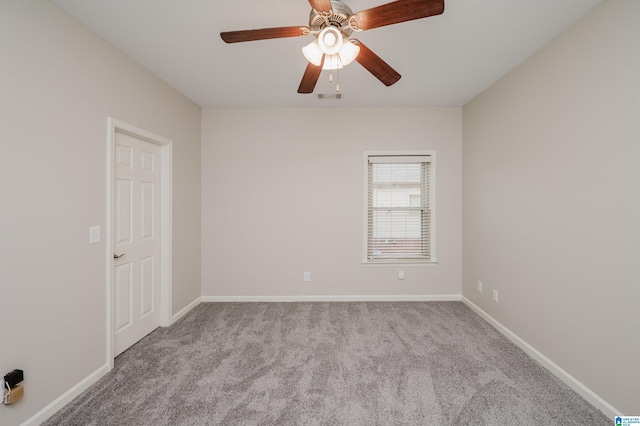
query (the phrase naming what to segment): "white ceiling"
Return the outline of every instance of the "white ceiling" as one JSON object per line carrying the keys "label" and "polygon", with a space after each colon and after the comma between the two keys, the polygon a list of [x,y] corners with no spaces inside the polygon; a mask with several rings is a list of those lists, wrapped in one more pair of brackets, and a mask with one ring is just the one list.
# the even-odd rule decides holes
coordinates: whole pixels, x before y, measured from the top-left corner
{"label": "white ceiling", "polygon": [[[445,0],[445,11],[442,15],[365,31],[355,36],[399,72],[403,76],[394,86],[386,87],[356,62],[339,71],[342,100],[318,101],[316,93],[335,93],[335,85],[328,82],[326,71],[322,74],[313,95],[303,95],[296,92],[307,63],[300,49],[312,40],[312,36],[226,44],[218,37],[221,31],[240,30],[284,26],[308,26],[310,7],[306,0],[259,1],[251,0],[51,0],[56,4],[179,91],[202,107],[316,107],[341,106],[374,107],[397,106],[462,106],[511,70],[603,0]],[[381,5],[384,0],[344,0],[354,12]]]}

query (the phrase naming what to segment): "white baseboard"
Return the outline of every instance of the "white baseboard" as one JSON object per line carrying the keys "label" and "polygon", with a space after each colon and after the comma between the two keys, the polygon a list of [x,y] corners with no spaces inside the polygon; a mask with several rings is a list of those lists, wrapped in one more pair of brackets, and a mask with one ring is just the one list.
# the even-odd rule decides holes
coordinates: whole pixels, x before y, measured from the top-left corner
{"label": "white baseboard", "polygon": [[75,398],[94,384],[102,377],[109,372],[109,365],[105,364],[70,389],[23,423],[22,426],[39,425],[65,406]]}
{"label": "white baseboard", "polygon": [[202,297],[198,297],[181,310],[172,316],[172,319],[171,324],[175,323],[177,321],[187,314],[190,311],[197,306],[202,302]]}
{"label": "white baseboard", "polygon": [[366,302],[399,301],[461,301],[461,294],[452,294],[450,295],[345,295],[341,296],[337,295],[328,296],[320,295],[278,296],[201,296],[201,302]]}
{"label": "white baseboard", "polygon": [[595,407],[602,411],[605,415],[611,418],[621,415],[621,412],[608,403],[603,399],[544,355],[477,306],[467,298],[463,296],[461,301],[488,322],[526,353],[534,359],[553,374]]}

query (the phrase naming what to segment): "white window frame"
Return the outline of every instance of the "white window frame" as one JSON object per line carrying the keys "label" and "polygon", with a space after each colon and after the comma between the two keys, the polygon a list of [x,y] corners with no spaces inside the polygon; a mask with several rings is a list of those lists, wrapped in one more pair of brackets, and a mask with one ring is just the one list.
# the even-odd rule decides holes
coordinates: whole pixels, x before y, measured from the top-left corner
{"label": "white window frame", "polygon": [[[437,263],[436,250],[436,161],[436,151],[420,151],[365,151],[363,161],[364,190],[363,205],[363,253],[362,264],[367,265],[428,265]],[[431,212],[430,217],[430,259],[412,259],[408,258],[380,259],[372,261],[368,258],[368,217],[369,213],[368,204],[368,189],[369,184],[368,179],[369,157],[374,156],[402,157],[413,156],[427,156],[431,157],[430,173],[429,178],[429,204]]]}

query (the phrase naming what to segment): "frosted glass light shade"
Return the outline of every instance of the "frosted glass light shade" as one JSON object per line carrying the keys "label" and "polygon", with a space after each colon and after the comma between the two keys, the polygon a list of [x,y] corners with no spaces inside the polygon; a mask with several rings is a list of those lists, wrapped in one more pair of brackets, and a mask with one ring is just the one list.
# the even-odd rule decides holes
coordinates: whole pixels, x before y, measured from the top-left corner
{"label": "frosted glass light shade", "polygon": [[355,60],[359,53],[360,47],[346,40],[343,45],[339,53],[341,65],[345,66],[349,64]]}
{"label": "frosted glass light shade", "polygon": [[313,64],[317,66],[321,66],[322,60],[323,52],[321,51],[317,40],[315,40],[310,43],[304,47],[302,49],[303,54],[308,61]]}

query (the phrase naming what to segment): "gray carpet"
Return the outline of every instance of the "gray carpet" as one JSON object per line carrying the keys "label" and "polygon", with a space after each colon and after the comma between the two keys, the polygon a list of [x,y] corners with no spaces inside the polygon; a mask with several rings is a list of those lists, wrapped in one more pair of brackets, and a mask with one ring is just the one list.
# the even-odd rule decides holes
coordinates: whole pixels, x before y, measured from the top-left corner
{"label": "gray carpet", "polygon": [[609,425],[613,422],[538,364],[462,303],[458,302],[337,302],[333,303],[223,303],[201,304],[171,327],[158,329],[118,357],[111,372],[47,421],[46,425],[447,425]]}

